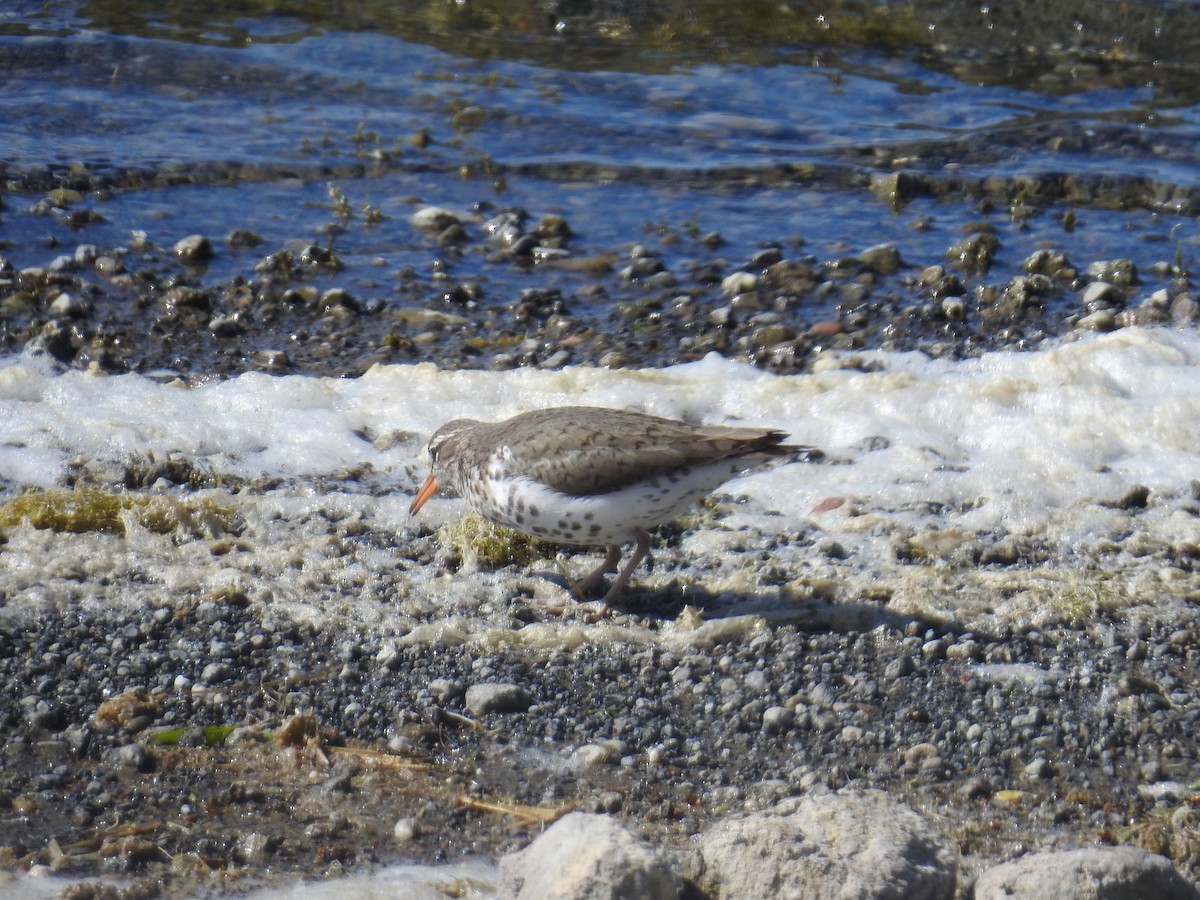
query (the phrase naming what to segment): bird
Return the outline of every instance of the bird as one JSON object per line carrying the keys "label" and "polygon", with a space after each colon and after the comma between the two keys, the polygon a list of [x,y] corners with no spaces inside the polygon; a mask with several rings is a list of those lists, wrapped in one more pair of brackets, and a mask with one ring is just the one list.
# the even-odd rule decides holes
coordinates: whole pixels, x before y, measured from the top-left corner
{"label": "bird", "polygon": [[443,483],[451,486],[487,520],[542,540],[580,546],[606,546],[605,561],[574,584],[570,593],[579,601],[607,572],[615,572],[625,544],[634,543],[634,551],[603,597],[601,615],[617,600],[648,553],[653,528],[672,520],[729,479],[770,463],[823,456],[816,448],[784,443],[787,433],[769,428],[698,425],[635,411],[585,406],[562,406],[529,411],[497,423],[458,418],[439,427],[428,442],[432,471],[410,504],[410,515],[416,515]]}

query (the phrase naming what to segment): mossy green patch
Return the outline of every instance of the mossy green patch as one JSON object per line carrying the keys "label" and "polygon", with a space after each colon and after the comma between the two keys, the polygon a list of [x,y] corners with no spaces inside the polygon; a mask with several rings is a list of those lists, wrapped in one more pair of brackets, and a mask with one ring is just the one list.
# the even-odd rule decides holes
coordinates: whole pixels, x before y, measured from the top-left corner
{"label": "mossy green patch", "polygon": [[[236,729],[236,725],[225,725],[221,726],[203,726],[206,743],[210,746],[218,746],[223,745],[228,735]],[[168,730],[155,732],[151,736],[152,740],[159,745],[168,746],[177,746],[183,734],[187,731],[187,726]]]}
{"label": "mossy green patch", "polygon": [[492,523],[476,513],[470,512],[457,521],[443,525],[437,532],[437,540],[441,545],[458,553],[465,561],[476,563],[479,567],[490,570],[512,565],[526,565],[535,560],[553,554],[558,544],[537,540],[516,530]]}
{"label": "mossy green patch", "polygon": [[234,510],[209,498],[191,498],[183,500],[167,496],[108,491],[90,488],[80,488],[75,490],[55,489],[22,493],[0,506],[0,528],[13,528],[26,522],[34,528],[73,533],[100,532],[124,535],[129,514],[142,527],[156,533],[170,533],[181,527],[189,531],[223,532],[240,530]]}

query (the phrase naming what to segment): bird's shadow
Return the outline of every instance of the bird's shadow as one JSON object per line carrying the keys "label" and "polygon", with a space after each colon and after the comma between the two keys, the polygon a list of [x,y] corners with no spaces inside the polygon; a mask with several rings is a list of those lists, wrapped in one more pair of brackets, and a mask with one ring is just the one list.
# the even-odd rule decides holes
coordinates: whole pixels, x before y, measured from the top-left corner
{"label": "bird's shadow", "polygon": [[[648,624],[663,625],[685,621],[691,616],[697,622],[756,616],[772,627],[792,627],[811,632],[865,633],[882,626],[904,632],[933,630],[944,635],[965,633],[966,629],[944,618],[899,612],[886,606],[884,601],[843,599],[819,590],[805,597],[785,598],[780,591],[745,592],[725,591],[717,593],[698,585],[684,585],[674,582],[653,589],[631,584],[611,607],[611,615],[618,618],[623,615],[634,616]],[[533,577],[542,578],[570,591],[570,581],[559,571],[546,570],[529,573]],[[598,600],[578,604],[581,612],[599,606]]]}

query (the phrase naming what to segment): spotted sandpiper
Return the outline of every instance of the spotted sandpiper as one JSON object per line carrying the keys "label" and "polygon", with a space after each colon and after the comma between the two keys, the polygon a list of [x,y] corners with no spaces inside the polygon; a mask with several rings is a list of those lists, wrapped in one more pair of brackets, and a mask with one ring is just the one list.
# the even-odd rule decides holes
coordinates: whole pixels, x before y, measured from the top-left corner
{"label": "spotted sandpiper", "polygon": [[607,572],[616,570],[623,543],[636,542],[634,552],[603,598],[604,609],[618,597],[649,550],[649,530],[672,519],[727,480],[771,461],[820,456],[819,451],[783,443],[786,433],[772,429],[700,425],[624,410],[569,406],[531,411],[495,424],[460,418],[440,427],[428,443],[434,469],[410,505],[410,514],[416,514],[443,482],[450,484],[486,519],[541,539],[575,545],[607,545],[605,562],[573,585],[572,592],[579,599]]}

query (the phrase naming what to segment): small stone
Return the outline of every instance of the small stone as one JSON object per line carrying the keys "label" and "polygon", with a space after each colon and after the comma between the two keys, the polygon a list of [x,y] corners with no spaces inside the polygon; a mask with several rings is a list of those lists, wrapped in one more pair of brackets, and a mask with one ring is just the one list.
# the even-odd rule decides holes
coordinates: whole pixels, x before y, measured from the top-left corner
{"label": "small stone", "polygon": [[173,251],[178,258],[185,263],[191,265],[205,263],[213,257],[213,248],[211,242],[205,236],[196,234],[180,239],[174,246]]}
{"label": "small stone", "polygon": [[1049,760],[1042,758],[1037,758],[1030,762],[1023,770],[1026,777],[1033,778],[1046,778],[1051,777],[1054,773],[1053,767]]}
{"label": "small stone", "polygon": [[922,657],[928,660],[939,660],[945,658],[947,654],[947,645],[945,641],[941,639],[934,639],[924,643],[921,649]]}
{"label": "small stone", "polygon": [[232,315],[219,315],[212,318],[208,324],[208,328],[213,335],[219,337],[232,337],[238,335],[243,331],[240,318],[236,313]]}
{"label": "small stone", "polygon": [[642,256],[634,259],[629,266],[621,270],[620,274],[622,279],[628,281],[635,281],[642,280],[663,271],[665,267],[658,258],[647,256]]}
{"label": "small stone", "polygon": [[927,759],[935,758],[940,755],[936,746],[932,743],[924,742],[912,746],[904,751],[903,755],[905,763],[911,766],[919,766],[924,763]]}
{"label": "small stone", "polygon": [[751,345],[757,348],[763,348],[772,347],[793,340],[796,336],[796,332],[788,326],[781,324],[765,325],[755,330],[750,337]]}
{"label": "small stone", "polygon": [[941,307],[943,316],[950,321],[960,321],[965,318],[966,310],[965,304],[961,297],[955,296],[947,297],[942,301]]}
{"label": "small stone", "polygon": [[395,822],[393,829],[393,835],[395,840],[399,843],[408,843],[420,836],[420,830],[417,820],[413,817],[402,817]]}
{"label": "small stone", "polygon": [[107,255],[97,257],[95,261],[94,267],[99,274],[108,277],[112,277],[121,274],[126,270],[123,261],[119,258]]}
{"label": "small stone", "polygon": [[764,269],[782,261],[783,255],[779,247],[768,247],[759,251],[752,256],[748,263],[748,269]]}
{"label": "small stone", "polygon": [[594,769],[617,762],[621,757],[620,749],[607,742],[584,745],[578,748],[571,754],[570,762],[573,767],[583,770]]}
{"label": "small stone", "polygon": [[544,216],[534,227],[533,232],[538,238],[544,241],[555,240],[562,240],[570,236],[571,231],[566,220],[561,215],[549,214]]}
{"label": "small stone", "polygon": [[1059,250],[1042,249],[1035,252],[1025,259],[1022,264],[1023,271],[1028,274],[1041,274],[1052,277],[1058,276],[1066,270],[1071,270],[1071,266],[1065,254]]}
{"label": "small stone", "polygon": [[1200,320],[1200,303],[1189,293],[1184,292],[1177,295],[1170,305],[1170,315],[1173,322],[1178,325],[1193,325]]}
{"label": "small stone", "polygon": [[285,351],[268,349],[263,348],[254,352],[251,357],[253,363],[268,372],[279,373],[289,371],[292,367],[291,359]]}
{"label": "small stone", "polygon": [[278,846],[278,840],[271,836],[257,832],[251,832],[243,836],[238,842],[239,849],[247,861],[261,863],[272,855]]}
{"label": "small stone", "polygon": [[1108,282],[1097,281],[1086,286],[1081,295],[1081,301],[1086,311],[1090,313],[1102,309],[1109,309],[1122,306],[1125,299],[1123,291]]}
{"label": "small stone", "polygon": [[992,232],[978,232],[969,236],[947,250],[946,256],[958,263],[967,273],[978,274],[986,273],[993,263],[994,258],[1000,247],[1000,241]]}
{"label": "small stone", "polygon": [[215,662],[207,665],[202,671],[201,676],[201,680],[206,683],[213,684],[227,680],[231,674],[231,670],[229,666],[222,662]]}
{"label": "small stone", "polygon": [[737,294],[730,300],[730,307],[734,312],[747,313],[753,313],[762,310],[764,306],[762,298],[758,291],[754,290]]}
{"label": "small stone", "polygon": [[770,706],[763,712],[762,729],[766,734],[783,734],[792,728],[794,720],[794,713],[792,709],[782,706]]}
{"label": "small stone", "polygon": [[524,688],[515,684],[502,683],[473,685],[466,690],[464,701],[465,708],[474,716],[481,716],[494,712],[525,712],[532,703],[532,698]]}
{"label": "small stone", "polygon": [[752,273],[743,271],[737,271],[725,277],[722,281],[722,292],[728,298],[756,289],[758,277]]}
{"label": "small stone", "polygon": [[318,309],[322,314],[344,310],[358,312],[361,307],[359,301],[346,290],[339,288],[333,288],[326,291],[321,295],[317,304]]}
{"label": "small stone", "polygon": [[900,655],[891,660],[885,665],[884,672],[885,679],[892,680],[911,674],[916,671],[916,666],[911,656],[906,655]]}
{"label": "small stone", "polygon": [[955,643],[946,648],[945,655],[947,659],[960,661],[976,660],[982,658],[982,652],[978,642],[971,640],[965,640]]}
{"label": "small stone", "polygon": [[460,224],[460,219],[456,214],[444,208],[433,206],[427,206],[416,211],[409,218],[409,223],[423,231],[439,233],[451,226]]}
{"label": "small stone", "polygon": [[1106,261],[1099,261],[1088,264],[1087,273],[1093,280],[1108,282],[1117,287],[1127,287],[1137,284],[1139,280],[1136,266],[1131,259],[1118,259]]}
{"label": "small stone", "polygon": [[446,703],[464,695],[465,687],[461,681],[443,678],[437,678],[429,683],[429,692],[438,703]]}
{"label": "small stone", "polygon": [[881,275],[892,275],[897,273],[903,264],[899,251],[893,244],[883,243],[868,248],[860,253],[858,259],[871,271]]}
{"label": "small stone", "polygon": [[1103,332],[1112,331],[1116,326],[1116,313],[1112,310],[1099,310],[1080,319],[1077,323],[1077,327],[1081,329]]}
{"label": "small stone", "polygon": [[731,324],[733,320],[733,311],[731,306],[723,306],[710,311],[707,318],[710,324],[719,327],[725,326]]}
{"label": "small stone", "polygon": [[51,303],[49,307],[50,315],[57,318],[71,317],[76,318],[85,316],[93,309],[89,302],[80,298],[73,294],[64,292],[58,295]]}
{"label": "small stone", "polygon": [[104,761],[109,765],[114,767],[145,772],[151,771],[154,767],[153,757],[140,744],[132,743],[113,748],[104,754]]}

